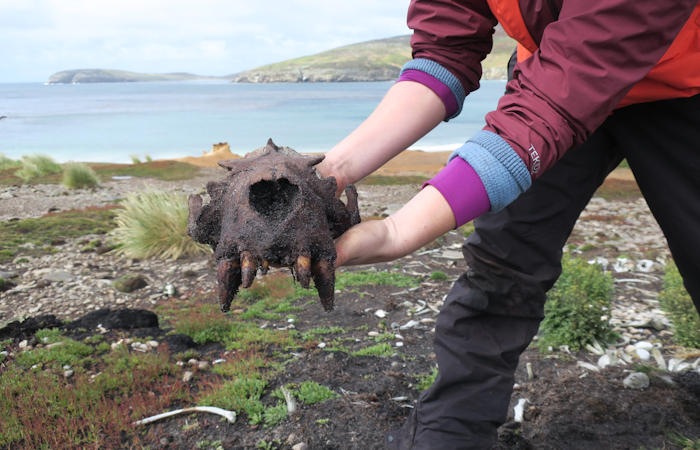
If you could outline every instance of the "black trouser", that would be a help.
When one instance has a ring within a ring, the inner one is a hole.
[[[475,231],[462,247],[470,269],[454,284],[438,317],[435,344],[439,373],[435,383],[420,398],[409,421],[392,443],[405,448],[434,449],[488,448],[495,440],[497,427],[505,421],[519,356],[534,336],[543,315],[545,296],[560,274],[562,249],[580,213],[606,176],[623,158],[627,159],[650,209],[663,230],[674,258],[696,307],[700,310],[700,95],[687,99],[677,99],[630,106],[616,111],[583,145],[571,150],[552,168],[535,181],[530,189],[504,210],[483,216],[475,221]]]

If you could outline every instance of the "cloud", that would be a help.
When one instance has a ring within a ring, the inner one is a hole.
[[[268,63],[321,51],[340,45],[408,33],[405,23],[407,1],[387,0],[326,1],[318,0],[280,1],[201,0],[197,2],[177,0],[61,1],[52,0],[16,1],[0,0],[0,26],[3,30],[4,44],[0,48],[0,58],[8,68],[0,74],[0,81],[26,80],[41,81],[57,70],[85,67],[103,67],[152,72],[186,71],[221,75],[232,73]]]

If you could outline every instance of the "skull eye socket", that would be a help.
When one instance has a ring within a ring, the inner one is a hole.
[[[258,213],[269,220],[275,221],[279,221],[287,217],[293,210],[299,195],[299,187],[291,183],[285,178],[281,178],[276,180],[262,180],[251,185],[249,191],[249,202],[252,208]]]

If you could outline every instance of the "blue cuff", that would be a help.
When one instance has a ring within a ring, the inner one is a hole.
[[[458,156],[465,160],[476,172],[482,180],[491,204],[491,211],[495,212],[503,209],[531,186],[532,180],[526,165],[508,143],[497,134],[482,130],[478,132],[467,142],[450,156],[450,160]]]
[[[458,106],[457,111],[451,116],[446,119],[446,121],[458,116],[462,109],[466,93],[461,83],[453,74],[438,63],[427,59],[420,59],[414,59],[406,63],[402,68],[401,73],[406,70],[416,70],[424,72],[434,77],[444,84],[450,89],[454,96]]]

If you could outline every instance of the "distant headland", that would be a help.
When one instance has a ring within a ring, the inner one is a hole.
[[[218,77],[185,73],[167,73],[161,74],[132,72],[128,71],[107,69],[74,69],[57,72],[51,75],[47,81],[48,84],[100,83],[121,82],[173,81],[205,80],[210,79],[232,79],[232,76],[222,77]]]
[[[312,82],[391,81],[398,77],[401,67],[411,59],[410,34],[383,39],[373,40],[340,47],[320,53],[262,66],[231,75],[219,77],[186,73],[140,73],[117,70],[97,69],[80,69],[61,71],[50,76],[47,83],[54,84],[125,82],[212,80],[228,80],[239,83]],[[483,79],[505,79],[507,62],[515,46],[514,42],[498,27],[494,36],[493,52],[483,61]]]

